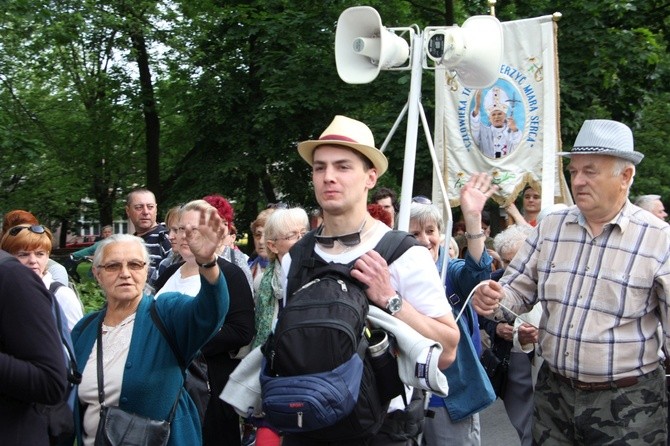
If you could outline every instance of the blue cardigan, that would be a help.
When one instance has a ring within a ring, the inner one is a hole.
[[[144,295],[137,309],[131,341],[123,378],[119,406],[123,410],[158,420],[166,420],[183,382],[181,369],[167,342],[151,319],[150,308],[154,297]],[[218,332],[228,311],[229,301],[228,287],[222,273],[217,284],[211,285],[201,276],[201,290],[195,298],[178,293],[166,293],[156,300],[156,309],[166,328],[177,342],[177,346],[188,364],[206,342]],[[197,409],[186,391],[181,393],[175,416],[171,426],[169,445],[199,444],[203,441]],[[72,335],[77,362],[82,373],[97,338],[97,331],[105,313],[105,309],[85,316],[73,329]],[[79,438],[78,444],[84,444],[81,440],[83,413],[83,405],[75,416],[75,422]]]

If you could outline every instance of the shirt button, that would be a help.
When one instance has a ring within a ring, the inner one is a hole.
[[[569,356],[569,352],[565,352],[564,355],[565,356]]]
[[[126,397],[122,397],[120,400],[120,402],[124,403],[128,402],[128,398]]]

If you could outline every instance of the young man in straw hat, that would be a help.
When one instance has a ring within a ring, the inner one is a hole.
[[[306,141],[298,144],[298,152],[313,168],[312,177],[316,198],[323,211],[323,223],[317,231],[314,252],[326,261],[346,264],[355,261],[350,275],[367,286],[366,293],[370,304],[385,310],[412,327],[424,336],[440,343],[443,348],[439,361],[439,369],[446,368],[454,361],[459,332],[454,320],[439,277],[429,252],[422,246],[413,246],[390,265],[373,249],[390,228],[369,215],[367,210],[368,192],[375,187],[378,177],[384,174],[388,166],[387,158],[375,147],[372,132],[364,123],[342,116],[336,116],[318,140]],[[394,441],[384,434],[378,434],[372,439],[347,444],[406,445],[410,440]],[[284,446],[322,444],[293,435],[284,437]],[[405,409],[401,398],[392,401],[390,411]],[[291,257],[288,253],[282,262],[284,273],[290,271]]]
[[[635,167],[644,157],[634,149],[632,131],[622,123],[608,120],[587,120],[582,126],[571,152],[559,153],[570,159],[571,187],[576,206],[547,215],[519,251],[499,283],[490,282],[477,290],[473,300],[476,310],[483,315],[493,314],[498,319],[511,319],[515,316],[506,310],[521,314],[538,302],[542,307],[539,340],[540,355],[545,359],[536,384],[533,437],[536,444],[622,444],[631,445],[666,444],[667,401],[663,368],[659,364],[659,347],[668,344],[668,321],[670,282],[670,226],[630,202],[627,197],[635,174]],[[665,335],[662,341],[656,330],[660,321]]]

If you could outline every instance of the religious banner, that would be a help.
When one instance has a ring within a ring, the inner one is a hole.
[[[442,170],[450,206],[459,206],[459,190],[474,172],[488,172],[501,190],[493,197],[502,208],[512,203],[527,183],[542,193],[543,206],[556,202],[573,203],[562,173],[561,159],[555,154],[560,151],[558,65],[556,43],[556,24],[551,15],[503,23],[504,53],[498,79],[491,87],[481,90],[468,89],[459,84],[458,78],[443,70],[436,70],[436,118],[435,147]],[[434,184],[434,198],[442,195],[438,184]]]

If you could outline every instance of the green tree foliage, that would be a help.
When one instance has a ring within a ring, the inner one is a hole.
[[[410,72],[382,72],[372,84],[347,85],[338,78],[334,55],[334,37],[339,13],[358,2],[339,0],[330,1],[244,0],[140,0],[133,2],[105,0],[15,0],[4,4],[0,19],[0,211],[26,207],[48,221],[75,220],[83,197],[96,198],[103,223],[122,216],[121,199],[132,186],[151,184],[162,201],[161,209],[216,191],[234,200],[241,232],[266,203],[281,200],[310,207],[315,205],[309,185],[309,169],[295,151],[296,142],[318,136],[335,114],[345,114],[368,122],[381,146],[408,97]],[[647,155],[638,169],[633,194],[660,193],[669,198],[670,189],[661,181],[669,175],[664,145],[670,129],[667,125],[670,63],[667,48],[670,5],[662,1],[505,0],[496,2],[496,15],[503,21],[561,12],[558,35],[561,90],[561,134],[565,149],[569,149],[584,118],[613,118],[633,127],[638,149]],[[386,26],[434,26],[460,24],[471,15],[489,13],[487,1],[374,0],[366,3],[378,10]],[[402,122],[385,151],[392,165],[381,184],[398,188],[402,178],[406,122]],[[432,166],[420,128],[414,193],[431,193]],[[424,70],[422,103],[432,127],[434,89],[432,72]],[[154,186],[158,174],[162,185]]]

